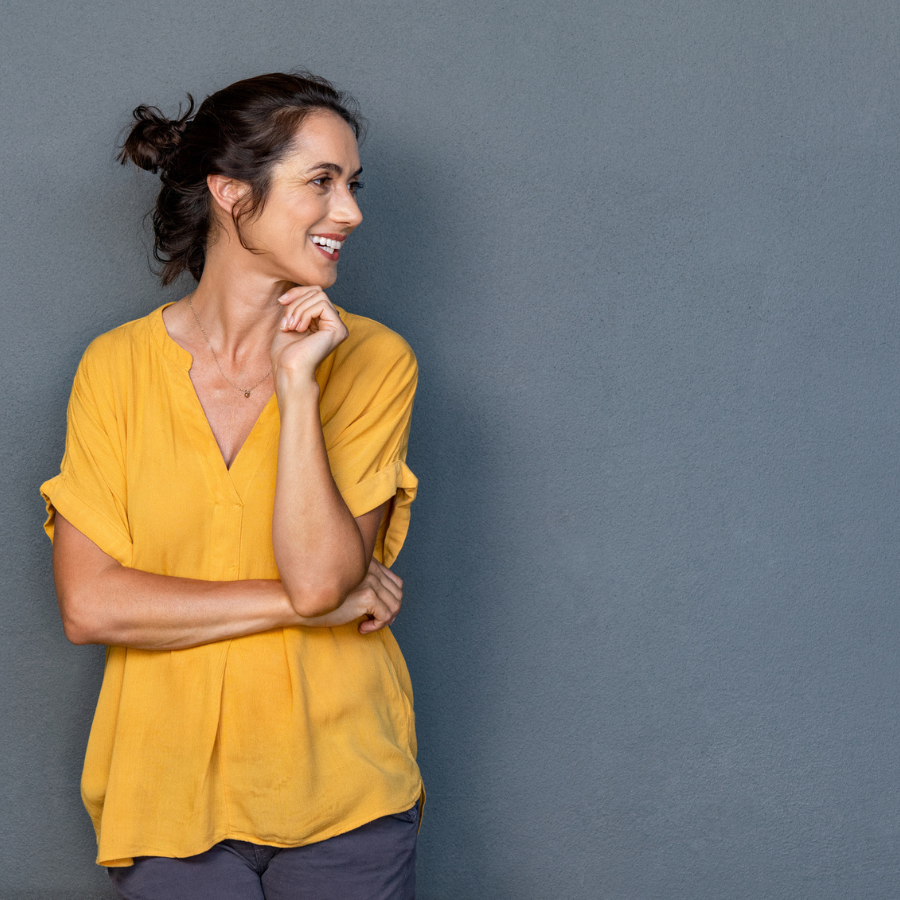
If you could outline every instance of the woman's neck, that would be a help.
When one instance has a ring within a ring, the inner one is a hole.
[[[222,254],[213,254],[206,264],[198,286],[189,298],[194,312],[219,354],[230,358],[268,351],[284,311],[277,299],[294,285],[222,258]]]

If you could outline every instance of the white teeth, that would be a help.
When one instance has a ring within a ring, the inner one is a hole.
[[[311,236],[311,240],[317,245],[330,252],[340,251],[343,242],[316,236]]]

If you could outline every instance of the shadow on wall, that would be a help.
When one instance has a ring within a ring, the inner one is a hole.
[[[461,209],[454,207],[446,175],[428,164],[435,152],[369,146],[362,155],[368,185],[363,200],[364,228],[333,293],[337,303],[383,322],[405,336],[418,355],[420,372],[408,461],[420,480],[409,537],[396,567],[405,584],[405,608],[394,629],[409,665],[415,690],[420,762],[429,798],[420,839],[420,891],[431,900],[454,897],[454,871],[462,871],[459,887],[479,882],[491,836],[479,832],[482,823],[491,823],[490,773],[497,768],[494,760],[485,759],[484,736],[493,726],[484,697],[486,684],[496,684],[496,627],[504,613],[497,608],[497,538],[503,544],[500,494],[507,465],[496,435],[504,433],[502,412],[466,360],[479,302],[464,262],[472,246]]]

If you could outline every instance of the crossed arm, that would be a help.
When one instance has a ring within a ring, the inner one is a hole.
[[[75,644],[110,644],[148,649],[179,649],[287,626],[334,627],[366,617],[358,629],[365,634],[391,624],[399,611],[402,597],[402,580],[371,557],[375,539],[386,504],[356,519],[369,563],[367,575],[335,609],[318,616],[300,616],[280,580],[207,581],[159,575],[121,566],[57,512],[53,548],[53,573],[66,636]]]
[[[332,479],[318,415],[318,393],[314,382],[305,389],[292,391],[290,402],[283,403],[273,522],[273,544],[281,580],[208,581],[153,574],[121,565],[57,512],[53,544],[53,567],[56,590],[66,635],[75,644],[108,644],[148,649],[179,649],[287,626],[335,627],[363,618],[358,630],[365,634],[393,623],[402,601],[402,580],[372,558],[377,535],[388,504],[384,504],[354,519]]]

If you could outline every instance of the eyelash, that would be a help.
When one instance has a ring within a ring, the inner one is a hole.
[[[361,190],[364,186],[363,182],[358,181],[356,182],[351,182],[349,186],[354,197],[360,189]],[[332,181],[331,176],[324,175],[313,179],[312,178],[311,183],[324,182]],[[324,184],[320,185],[324,187]]]

